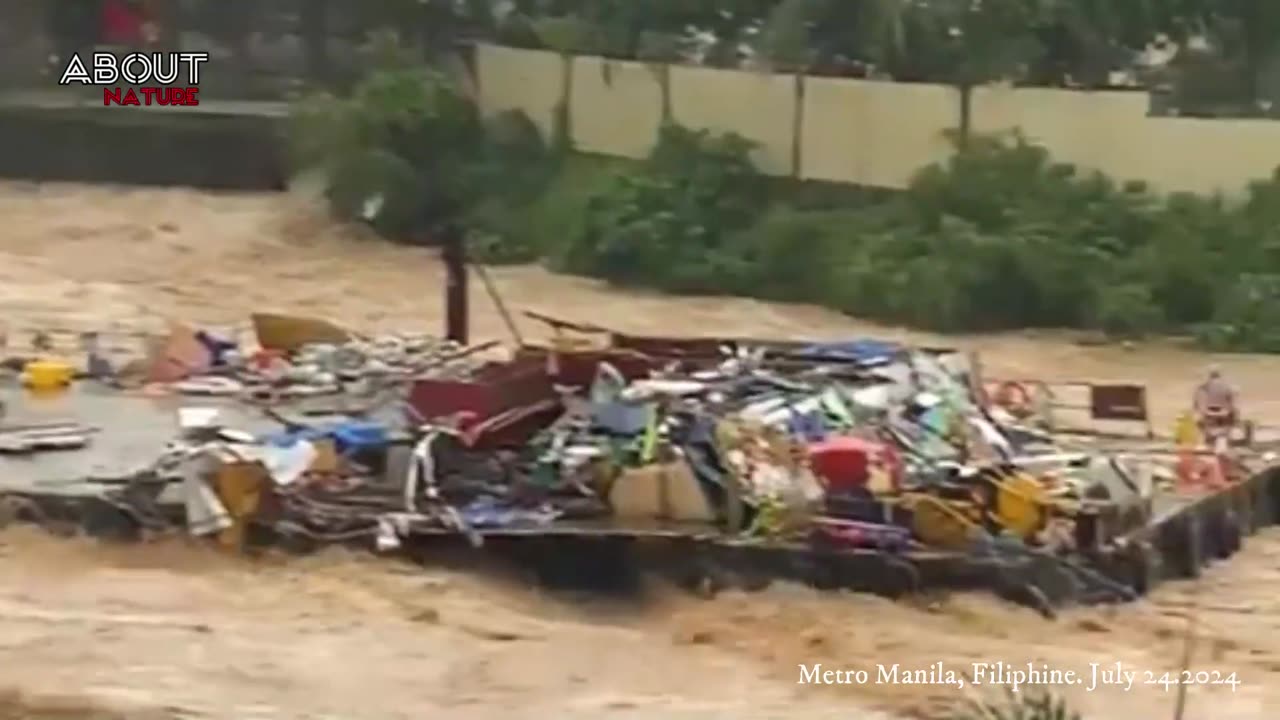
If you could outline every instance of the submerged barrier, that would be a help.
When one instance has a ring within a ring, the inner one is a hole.
[[[932,550],[893,552],[870,549],[843,549],[743,539],[673,527],[636,528],[613,524],[567,523],[540,528],[489,529],[476,539],[443,529],[424,529],[407,538],[400,552],[405,557],[428,564],[454,550],[491,555],[524,569],[544,585],[602,592],[632,592],[646,575],[661,577],[706,595],[727,588],[754,590],[778,580],[802,583],[821,590],[845,590],[898,598],[950,591],[991,591],[1004,599],[1035,608],[1049,618],[1064,606],[1132,601],[1145,595],[1165,581],[1197,578],[1209,564],[1230,558],[1243,547],[1248,537],[1280,519],[1280,469],[1270,469],[1204,497],[1174,500],[1149,523],[1090,555],[1070,560],[1022,547],[992,548],[987,552],[965,553]],[[35,522],[63,535],[79,530],[99,539],[136,540],[147,525],[135,510],[96,496],[42,491],[10,493],[0,505],[0,520]],[[284,547],[303,554],[319,547],[290,538]],[[259,544],[275,544],[280,538],[262,536]]]
[[[1179,503],[1106,549],[1076,562],[1019,547],[974,554],[939,551],[891,552],[866,549],[826,549],[805,545],[736,540],[716,535],[685,535],[674,531],[555,527],[535,531],[487,531],[485,545],[514,558],[549,582],[585,586],[631,587],[642,574],[663,576],[704,593],[723,588],[756,589],[775,579],[799,582],[818,589],[863,592],[896,598],[942,591],[985,590],[1053,616],[1058,608],[1071,605],[1122,602],[1141,598],[1165,581],[1198,577],[1206,566],[1231,557],[1242,548],[1248,536],[1280,519],[1280,469],[1270,469],[1219,492]],[[408,551],[413,555],[429,557],[445,534],[421,535]]]

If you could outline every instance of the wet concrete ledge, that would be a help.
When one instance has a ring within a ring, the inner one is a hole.
[[[46,97],[0,97],[0,137],[7,138],[6,152],[0,155],[0,178],[40,181],[100,182],[157,186],[185,186],[206,189],[269,191],[285,190],[288,175],[284,133],[285,111],[280,103],[230,102],[210,101],[194,108],[148,108],[104,107]]]

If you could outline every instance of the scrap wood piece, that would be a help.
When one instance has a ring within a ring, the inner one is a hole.
[[[220,530],[218,540],[226,550],[239,550],[243,548],[248,524],[261,507],[271,479],[266,468],[260,462],[238,461],[221,463],[214,476],[214,491],[229,515],[230,524]]]
[[[1254,614],[1263,610],[1255,604],[1212,604],[1208,603],[1196,605],[1190,600],[1160,600],[1159,605],[1172,611],[1164,614],[1182,616],[1178,611],[1196,607],[1202,610],[1225,613]]]
[[[0,433],[49,432],[75,430],[85,432],[98,432],[99,428],[92,426],[85,425],[75,419],[65,419],[34,422],[0,424]]]
[[[473,357],[502,346],[499,340],[490,340],[478,344],[466,346],[454,352],[448,352],[440,354],[413,368],[414,374],[418,377],[424,377],[429,376],[429,371],[442,367],[450,363]]]
[[[27,453],[42,450],[54,450],[77,449],[87,446],[95,429],[72,422],[39,425],[19,426],[0,428],[0,454]]]
[[[481,639],[500,642],[510,642],[541,639],[545,634],[530,628],[517,629],[512,627],[486,627],[467,622],[451,623],[445,623],[452,625],[465,634]]]
[[[715,519],[715,515],[687,462],[680,461],[652,465],[626,470],[614,482],[608,497],[617,518],[628,519],[656,519],[711,524]]]
[[[523,314],[532,319],[546,324],[558,333],[567,330],[571,330],[582,333],[601,334],[615,334],[612,330],[597,325],[564,320],[526,309]]]
[[[198,339],[194,330],[188,326],[178,323],[172,323],[168,335],[158,339],[153,338],[148,346],[146,380],[152,383],[172,383],[205,372],[211,367],[213,359],[209,349]]]
[[[295,352],[307,345],[320,344],[344,344],[354,339],[353,334],[331,322],[318,318],[269,313],[253,313],[251,317],[256,337],[260,346],[265,349],[289,353]]]

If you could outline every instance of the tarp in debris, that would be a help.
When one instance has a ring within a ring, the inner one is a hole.
[[[889,362],[906,352],[906,348],[900,344],[864,338],[847,341],[815,344],[802,349],[797,355],[803,359],[851,362],[866,366]]]

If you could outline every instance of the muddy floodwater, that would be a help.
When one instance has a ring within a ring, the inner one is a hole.
[[[178,540],[120,549],[11,529],[0,536],[0,718],[87,718],[114,708],[130,717],[273,718],[788,718],[911,717],[983,688],[875,683],[878,664],[912,670],[999,662],[1079,672],[1085,682],[1064,689],[1092,719],[1172,717],[1176,691],[1159,680],[1181,666],[1189,607],[1200,607],[1192,669],[1206,679],[1234,677],[1238,685],[1194,686],[1189,689],[1189,719],[1236,720],[1271,717],[1280,705],[1280,531],[1258,535],[1233,561],[1211,568],[1198,586],[1177,582],[1132,606],[1071,611],[1054,623],[980,595],[904,603],[783,586],[704,602],[656,587],[646,598],[624,604],[550,596],[495,574],[419,568],[339,552],[293,561],[229,559]],[[390,246],[333,225],[307,197],[0,183],[0,317],[13,337],[34,329],[131,331],[159,328],[168,318],[233,327],[257,309],[316,313],[367,329],[434,330],[442,325],[442,270],[431,251]],[[726,298],[685,299],[625,292],[529,267],[491,269],[494,281],[510,306],[642,333],[835,338],[871,334],[978,348],[990,375],[1058,380],[1135,381],[1149,385],[1158,425],[1168,426],[1208,364],[1217,362],[1242,392],[1248,416],[1280,425],[1280,359],[1249,356],[1212,357],[1168,343],[1130,347],[1085,345],[1055,334],[935,338],[861,322],[817,308]],[[479,338],[504,338],[507,331],[480,283],[473,283],[474,334]],[[869,672],[872,682],[821,686],[800,684],[800,665]],[[1088,688],[1092,665],[1107,668],[1135,671],[1135,684]],[[530,322],[521,328],[530,337],[545,331]]]

